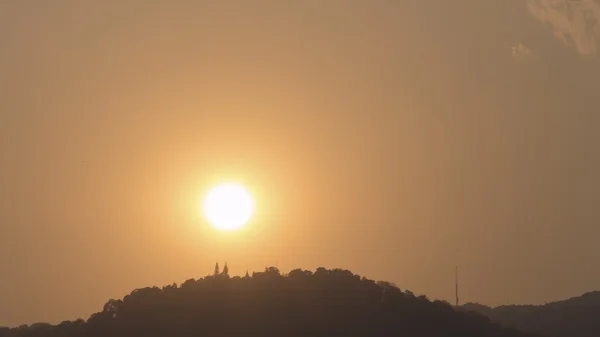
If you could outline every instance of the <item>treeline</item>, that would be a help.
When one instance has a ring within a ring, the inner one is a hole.
[[[314,272],[296,269],[283,276],[275,266],[243,277],[230,277],[226,266],[221,272],[217,266],[213,275],[198,279],[190,279],[180,285],[174,284],[163,287],[151,287],[135,290],[122,299],[108,301],[100,312],[94,314],[87,320],[66,321],[57,325],[40,324],[0,330],[0,337],[98,337],[102,336],[127,337],[181,337],[204,336],[216,337],[253,336],[273,337],[292,336],[332,336],[357,337],[361,336],[480,337],[523,337],[531,335],[493,323],[487,318],[476,313],[455,311],[447,302],[428,300],[426,296],[416,296],[388,282],[376,282],[352,273],[348,270],[319,268]]]
[[[550,337],[600,337],[600,292],[590,292],[581,296],[562,301],[553,302],[543,305],[511,305],[492,308],[484,305],[473,303],[468,303],[463,306],[464,310],[474,311],[504,325]]]

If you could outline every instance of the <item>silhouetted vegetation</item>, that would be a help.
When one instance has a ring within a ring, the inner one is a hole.
[[[523,330],[550,337],[600,337],[600,292],[590,292],[578,297],[537,306],[533,305],[519,305],[501,306],[494,308],[474,303],[467,303],[462,307],[467,310],[477,312],[488,317],[494,321]]]
[[[281,275],[277,268],[272,267],[246,277],[229,277],[226,265],[221,273],[216,265],[214,274],[200,279],[190,279],[179,285],[175,284],[163,287],[151,287],[135,290],[122,299],[108,301],[100,312],[94,314],[87,320],[66,321],[58,325],[41,324],[0,330],[0,337],[74,337],[125,336],[129,337],[254,336],[379,336],[516,337],[531,336],[525,333],[503,327],[476,313],[457,311],[446,302],[428,300],[426,296],[415,296],[387,282],[376,282],[354,274],[347,270],[318,268],[315,272],[298,269],[290,271],[287,275]]]

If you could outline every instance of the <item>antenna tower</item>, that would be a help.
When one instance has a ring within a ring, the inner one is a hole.
[[[459,305],[458,285],[458,268],[456,265],[455,272],[455,285],[456,303],[457,308]]]

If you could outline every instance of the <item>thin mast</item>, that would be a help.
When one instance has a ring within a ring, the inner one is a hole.
[[[456,265],[455,272],[455,287],[456,303],[457,308],[459,304],[458,286],[458,268]]]

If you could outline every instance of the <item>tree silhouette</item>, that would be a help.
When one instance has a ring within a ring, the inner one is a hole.
[[[280,272],[278,268],[273,266],[271,267],[266,267],[265,269],[265,273],[267,273],[275,275],[280,275]]]
[[[213,276],[218,276],[220,273],[220,269],[217,261],[214,268]]]
[[[229,277],[229,269],[227,265],[227,262],[225,262],[222,273],[220,274],[228,277]]]
[[[429,337],[519,337],[534,336],[512,329],[504,328],[481,315],[470,312],[456,311],[448,303],[439,301],[431,302],[424,296],[410,296],[389,282],[376,282],[352,273],[348,270],[319,268],[314,272],[296,268],[283,276],[277,267],[268,267],[262,272],[256,272],[249,278],[208,276],[204,278],[187,280],[179,287],[175,284],[162,287],[149,287],[135,290],[121,299],[107,301],[102,310],[90,316],[89,320],[66,321],[58,325],[38,324],[10,329],[0,329],[0,337],[191,337],[195,336],[220,337],[234,336],[239,337],[303,337],[307,336],[324,337],[412,336]]]

